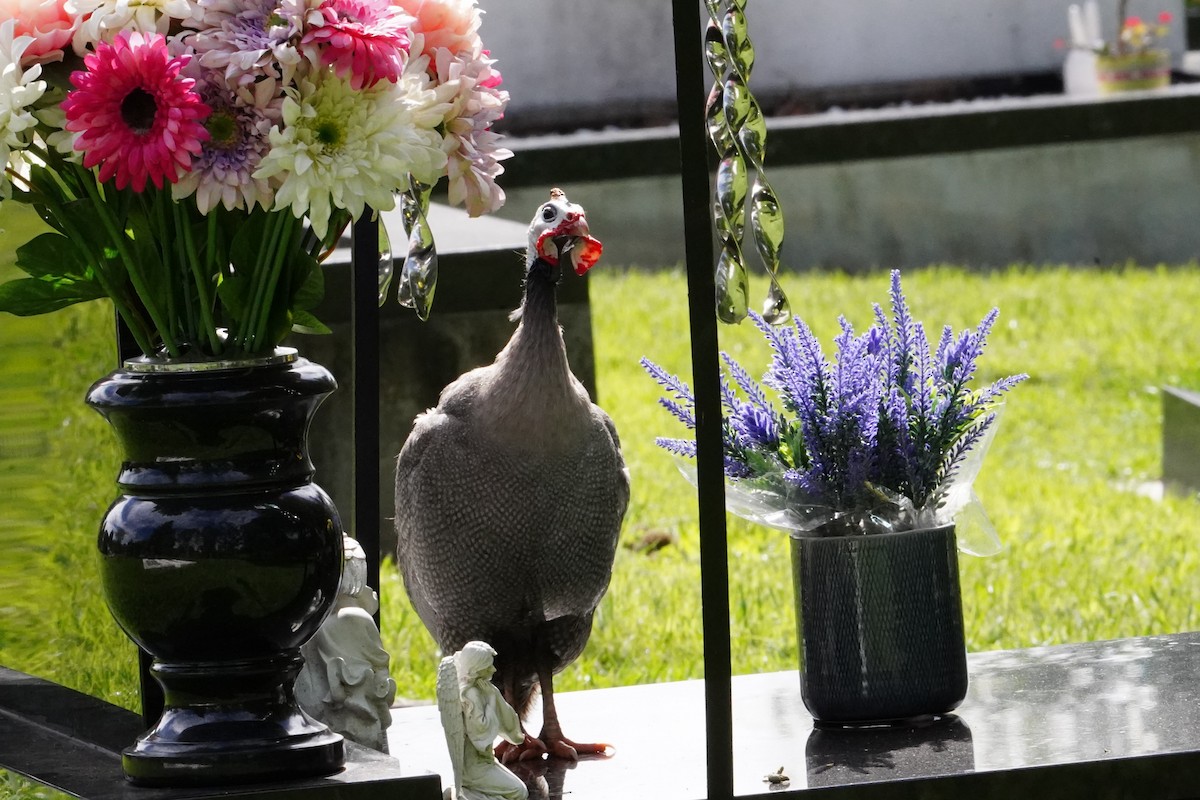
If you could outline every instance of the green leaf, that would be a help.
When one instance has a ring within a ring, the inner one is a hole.
[[[231,269],[223,275],[217,288],[218,296],[232,322],[231,329],[241,329],[250,314],[255,282],[254,278],[259,249],[265,238],[265,215],[254,214],[241,225],[231,241],[229,254]]]
[[[30,316],[49,313],[74,304],[99,298],[105,295],[94,282],[64,280],[50,281],[33,278],[24,278],[0,284],[0,310],[18,316]]]
[[[268,340],[272,342],[280,342],[292,328],[292,314],[285,304],[278,298],[278,286],[275,302],[271,302],[265,332]]]
[[[292,311],[292,331],[298,333],[316,335],[324,335],[332,333],[331,329],[309,312],[304,310],[297,309]]]
[[[239,228],[233,238],[230,247],[230,259],[236,270],[242,271],[247,277],[255,269],[260,249],[265,246],[266,238],[266,224],[268,217],[264,214],[251,214]]]
[[[226,314],[230,318],[229,322],[240,322],[246,318],[247,309],[252,299],[253,284],[245,270],[235,269],[226,274],[222,275],[217,286],[217,293]]]
[[[317,261],[305,252],[299,250],[293,257],[291,266],[293,284],[296,288],[291,297],[291,305],[293,312],[300,310],[310,310],[317,307],[324,298],[324,279],[323,272]]]
[[[17,249],[17,266],[33,278],[43,279],[76,278],[82,277],[86,273],[87,265],[82,258],[77,245],[65,236],[55,233],[47,232],[37,236]]]

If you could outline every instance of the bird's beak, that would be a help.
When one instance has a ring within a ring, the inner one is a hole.
[[[572,214],[555,228],[542,234],[537,245],[538,254],[544,259],[557,264],[560,258],[567,258],[577,275],[583,275],[598,261],[603,249],[601,242],[589,235],[589,229],[585,216],[581,213]]]
[[[603,249],[602,243],[589,235],[583,235],[573,239],[567,248],[559,250],[563,256],[569,259],[577,275],[582,276],[596,264],[600,257]]]

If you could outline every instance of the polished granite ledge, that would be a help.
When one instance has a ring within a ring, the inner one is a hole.
[[[735,795],[740,798],[772,798],[795,793],[814,798],[1058,798],[1200,798],[1200,632],[969,655],[970,693],[955,714],[923,725],[859,730],[816,730],[802,704],[796,672],[738,676],[733,679]],[[565,693],[556,697],[568,737],[611,742],[618,748],[612,757],[572,765],[543,763],[523,774],[539,796],[575,800],[642,798],[697,800],[706,797],[703,682],[690,681]],[[427,771],[448,776],[449,764],[435,707],[395,709],[389,737],[391,751],[409,774]],[[763,778],[783,766],[788,784],[769,784]]]
[[[196,788],[138,788],[125,780],[121,766],[121,750],[130,744],[144,729],[139,715],[104,701],[36,677],[0,666],[0,766],[69,795],[90,800],[205,800],[243,798],[294,800],[439,800],[442,791],[437,775],[407,773],[393,757],[347,742],[345,768],[332,776],[297,780]]]

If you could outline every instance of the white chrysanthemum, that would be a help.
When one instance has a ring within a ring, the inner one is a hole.
[[[425,183],[435,183],[445,169],[446,160],[436,128],[447,109],[427,87],[424,76],[407,75],[395,84],[383,81],[368,89],[353,91],[349,82],[326,70],[311,79],[302,79],[298,89],[288,89],[283,109],[284,126],[271,129],[270,150],[253,177],[278,180],[275,209],[290,208],[298,219],[307,214],[316,234],[324,239],[332,209],[340,208],[359,218],[367,204],[379,211],[394,208],[394,192],[408,185],[410,175]]]
[[[65,112],[59,104],[53,104],[36,110],[35,115],[44,131],[50,131],[45,137],[46,144],[55,150],[61,156],[75,163],[83,164],[83,153],[74,149],[74,143],[80,134],[65,129],[66,117]]]
[[[14,150],[22,150],[27,147],[37,123],[32,107],[45,93],[46,81],[38,80],[41,67],[35,64],[24,70],[21,66],[22,55],[27,47],[34,41],[32,37],[24,36],[14,37],[15,21],[10,19],[0,25],[0,169],[6,168]],[[6,178],[0,177],[0,196],[7,197],[11,196],[11,186]]]
[[[123,30],[166,35],[170,32],[171,22],[189,19],[193,12],[190,0],[67,0],[65,7],[68,12],[79,17],[82,21],[73,38],[73,46],[77,54],[84,55],[88,46],[100,41],[111,41],[114,36]]]

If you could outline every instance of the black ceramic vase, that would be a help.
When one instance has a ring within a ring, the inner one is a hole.
[[[846,725],[882,723],[943,714],[957,707],[967,694],[967,668],[955,531],[952,526],[884,534],[792,537],[792,555],[803,701],[817,724]]]
[[[122,753],[128,779],[142,785],[210,785],[329,774],[343,767],[343,740],[297,706],[292,685],[302,665],[299,648],[318,629],[336,597],[341,573],[342,531],[338,514],[327,494],[315,483],[307,449],[308,426],[315,409],[337,385],[328,371],[281,348],[274,356],[253,361],[180,365],[134,360],[93,385],[86,399],[113,426],[125,454],[117,484],[121,493],[102,521],[99,538],[103,587],[112,614],[125,633],[153,657],[152,673],[164,690],[164,710],[157,723]]]

